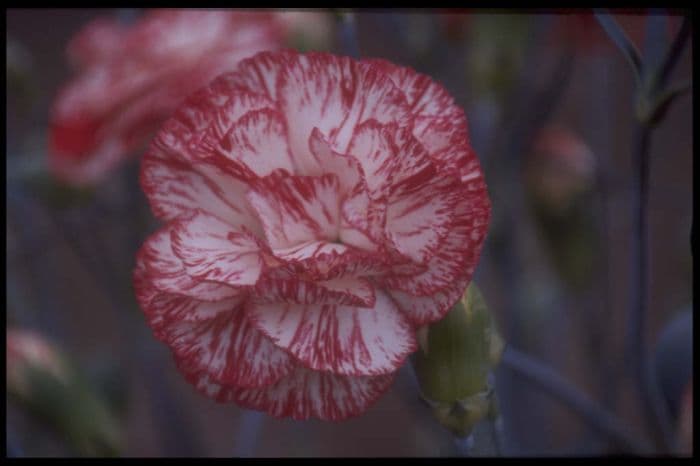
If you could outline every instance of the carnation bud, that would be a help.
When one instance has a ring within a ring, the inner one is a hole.
[[[567,129],[553,126],[544,128],[535,138],[527,165],[526,174],[528,188],[538,201],[545,204],[547,208],[561,213],[570,208],[580,194],[589,190],[594,183],[595,165],[594,155],[587,145],[574,133]]]
[[[471,284],[462,298],[442,320],[422,329],[419,334],[419,341],[421,348],[413,357],[414,368],[418,379],[423,397],[433,409],[433,413],[439,421],[456,435],[462,437],[468,436],[477,422],[494,413],[495,407],[492,387],[489,382],[489,374],[500,359],[504,344],[497,331],[488,309],[480,293],[474,284]]]
[[[66,438],[78,453],[85,455],[113,455],[118,452],[120,442],[119,433],[116,421],[103,402],[55,346],[50,344],[38,333],[10,328],[7,332],[7,391],[28,410],[52,426]]]
[[[7,388],[8,392],[25,399],[30,396],[30,379],[32,371],[45,374],[55,379],[62,384],[67,384],[68,372],[65,362],[53,347],[46,342],[38,333],[25,330],[12,329],[7,331],[7,346],[6,365]]]
[[[553,264],[559,275],[572,289],[580,289],[589,282],[594,268],[593,260],[595,255],[597,237],[590,199],[595,180],[595,160],[592,152],[580,138],[569,130],[558,127],[547,127],[541,131],[535,139],[528,161],[525,174],[527,190],[534,217],[544,244],[551,256]]]

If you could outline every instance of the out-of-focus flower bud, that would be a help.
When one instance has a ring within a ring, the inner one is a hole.
[[[598,239],[595,229],[591,196],[595,182],[595,173],[596,167],[593,153],[579,137],[568,129],[554,126],[544,128],[535,139],[525,167],[525,177],[528,196],[535,220],[545,247],[549,252],[556,270],[565,283],[573,289],[581,289],[590,281],[594,267],[593,262]]]
[[[327,10],[320,10],[311,9],[307,10],[293,10],[276,12],[276,19],[284,26],[287,44],[296,49],[302,51],[318,50],[325,51],[331,48],[333,36],[333,18],[331,13]]]
[[[32,371],[43,373],[54,378],[60,383],[67,385],[68,369],[65,362],[55,349],[50,345],[36,332],[25,330],[12,329],[7,331],[6,375],[8,392],[26,400],[31,394],[30,380]]]
[[[120,435],[116,421],[102,401],[60,351],[36,332],[9,328],[7,332],[7,392],[28,410],[48,423],[65,437],[77,453],[84,455],[116,455],[120,447]]]
[[[472,283],[461,300],[456,304],[445,318],[438,322],[422,329],[419,334],[420,349],[412,359],[423,397],[432,408],[434,414],[441,424],[458,436],[465,437],[469,435],[476,424],[489,415],[493,415],[495,408],[493,390],[489,382],[489,374],[500,359],[504,344],[498,333],[489,311],[477,287]]]
[[[549,208],[559,212],[567,210],[577,199],[579,195],[591,189],[594,183],[595,167],[595,159],[593,153],[581,138],[571,131],[562,127],[553,126],[542,129],[535,139],[527,162],[526,175],[528,187],[539,202],[544,203]]]

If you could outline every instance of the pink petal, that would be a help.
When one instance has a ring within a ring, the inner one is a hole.
[[[224,75],[219,78],[221,85],[225,85],[227,89],[235,89],[257,94],[264,96],[272,101],[277,101],[277,81],[281,68],[294,57],[294,52],[290,51],[280,51],[276,52],[262,52],[248,59],[241,61],[233,72]]]
[[[216,79],[207,87],[190,96],[187,100],[178,110],[171,119],[166,122],[154,141],[154,145],[164,152],[173,154],[177,157],[190,161],[198,158],[198,151],[210,152],[240,118],[249,112],[264,109],[274,108],[274,103],[264,96],[242,91],[234,91],[223,85],[225,75]],[[211,141],[208,148],[205,141]]]
[[[309,139],[309,148],[312,155],[318,165],[318,171],[310,171],[309,175],[320,175],[328,173],[337,176],[339,181],[339,192],[342,197],[347,195],[356,189],[358,189],[358,185],[365,186],[364,175],[362,168],[356,159],[335,151],[318,128],[314,128]]]
[[[270,338],[278,346],[289,352],[310,369],[326,371],[344,375],[375,375],[393,372],[402,364],[407,356],[417,348],[413,327],[383,291],[375,290],[376,298],[374,308],[361,308],[345,306],[252,303],[248,310],[252,325]]]
[[[455,221],[447,236],[436,252],[427,263],[426,270],[413,276],[399,275],[390,275],[383,277],[382,282],[386,287],[403,291],[415,296],[428,296],[455,283],[459,277],[466,273],[471,276],[476,266],[487,229],[490,216],[490,207],[488,203],[485,190],[471,192],[466,189],[462,191],[463,199],[456,209]]]
[[[366,279],[347,276],[326,281],[307,281],[288,273],[287,276],[268,277],[261,280],[255,290],[255,302],[281,303],[346,305],[364,307],[373,307],[375,303],[374,286]]]
[[[433,255],[442,241],[452,228],[452,223],[455,216],[455,209],[462,196],[459,180],[451,173],[439,173],[431,162],[424,148],[407,131],[401,130],[395,135],[402,157],[392,179],[386,214],[386,232],[391,242],[401,254],[419,263],[423,263]]]
[[[420,327],[441,320],[449,311],[452,307],[462,296],[471,279],[471,273],[466,273],[453,284],[429,296],[417,297],[398,290],[386,289],[387,293],[392,297],[398,307],[406,316],[415,327]]]
[[[469,139],[465,124],[456,125],[454,119],[447,117],[431,118],[417,118],[414,130],[415,136],[428,151],[435,162],[443,170],[460,171],[473,160],[477,160],[474,152],[469,143]]]
[[[370,118],[375,118],[381,122],[396,121],[405,124],[409,117],[404,95],[398,91],[389,78],[372,67],[365,66],[346,57],[339,57],[322,53],[311,53],[297,56],[282,68],[279,76],[277,97],[288,124],[290,146],[298,168],[304,173],[317,171],[318,165],[308,148],[308,139],[315,127],[328,136],[335,150],[345,153],[355,126]]]
[[[268,243],[273,251],[289,247],[312,240],[336,240],[338,236],[339,215],[338,202],[338,177],[329,174],[318,177],[289,176],[281,179],[277,176],[265,179],[261,185],[253,187],[246,197],[262,222]]]
[[[259,229],[256,218],[252,214],[240,194],[246,190],[246,184],[224,172],[214,163],[203,160],[197,161],[197,169],[185,162],[180,162],[176,158],[154,152],[148,152],[142,160],[141,173],[141,185],[148,198],[155,216],[165,221],[192,214],[196,209],[201,209],[234,225],[245,225],[255,232]]]
[[[180,258],[173,253],[171,242],[171,227],[165,227],[153,234],[144,244],[137,254],[137,270],[143,267],[143,273],[148,275],[149,286],[160,292],[184,296],[206,301],[216,301],[239,296],[242,290],[222,284],[194,279],[187,274]],[[145,300],[150,303],[150,298]]]
[[[455,120],[464,119],[463,113],[449,93],[444,87],[433,80],[428,76],[417,72],[410,68],[400,66],[382,59],[370,59],[363,61],[369,65],[382,68],[391,78],[393,82],[405,95],[412,114],[419,116],[427,116],[434,117],[438,116],[455,118]]]
[[[381,254],[363,251],[344,244],[322,241],[312,241],[290,248],[274,250],[275,257],[286,263],[290,270],[316,280],[328,280],[348,275],[374,275],[386,272],[388,265],[387,258]]]
[[[257,389],[243,389],[223,386],[214,382],[203,372],[185,372],[186,379],[194,385],[199,392],[219,402],[235,402],[249,409],[260,410],[278,418],[291,418],[295,420],[306,420],[312,418],[328,421],[341,421],[362,414],[390,388],[395,378],[395,373],[386,375],[350,377],[308,370],[297,366],[290,374],[273,385]]]
[[[250,388],[261,387],[272,384],[291,372],[294,367],[292,358],[274,345],[258,331],[251,327],[242,308],[238,308],[218,315],[213,319],[201,322],[180,322],[166,328],[164,332],[166,340],[173,350],[179,366],[183,371],[190,372],[204,371],[213,382],[230,386]]]
[[[218,282],[237,287],[255,285],[264,267],[264,262],[259,244],[256,238],[246,232],[239,230],[211,215],[199,211],[190,217],[174,222],[171,232],[172,246],[175,255],[181,259],[185,269],[189,275],[197,279]]]
[[[286,137],[286,124],[283,118],[278,112],[268,109],[249,112],[235,123],[224,137],[219,141],[217,149],[219,153],[248,167],[258,176],[265,176],[277,169],[284,169],[294,173],[293,164]]]

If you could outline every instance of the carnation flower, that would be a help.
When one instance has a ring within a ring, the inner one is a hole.
[[[75,185],[93,185],[126,157],[137,152],[186,96],[209,82],[218,75],[233,68],[239,61],[260,51],[276,49],[282,42],[281,27],[272,13],[193,10],[154,10],[129,27],[113,20],[99,19],[89,24],[74,37],[68,47],[68,56],[78,73],[60,92],[52,108],[49,139],[50,151],[49,165],[53,174],[63,181]]]
[[[292,51],[259,53],[187,99],[158,133],[142,161],[141,183],[155,215],[166,223],[140,249],[134,276],[137,298],[155,335],[170,347],[180,370],[200,392],[220,402],[232,402],[282,418],[340,420],[362,413],[390,387],[397,370],[417,347],[416,329],[442,318],[462,295],[476,266],[490,217],[490,204],[478,160],[470,147],[465,116],[446,91],[428,77],[380,59],[356,60],[323,53],[300,54]]]

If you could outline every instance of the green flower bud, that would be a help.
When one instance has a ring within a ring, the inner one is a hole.
[[[418,336],[421,348],[412,359],[423,397],[432,408],[435,416],[442,424],[458,436],[468,436],[476,423],[488,416],[495,414],[493,390],[489,383],[489,374],[500,359],[504,344],[497,332],[489,311],[481,295],[475,285],[471,284],[463,297],[442,320],[420,330]]]

